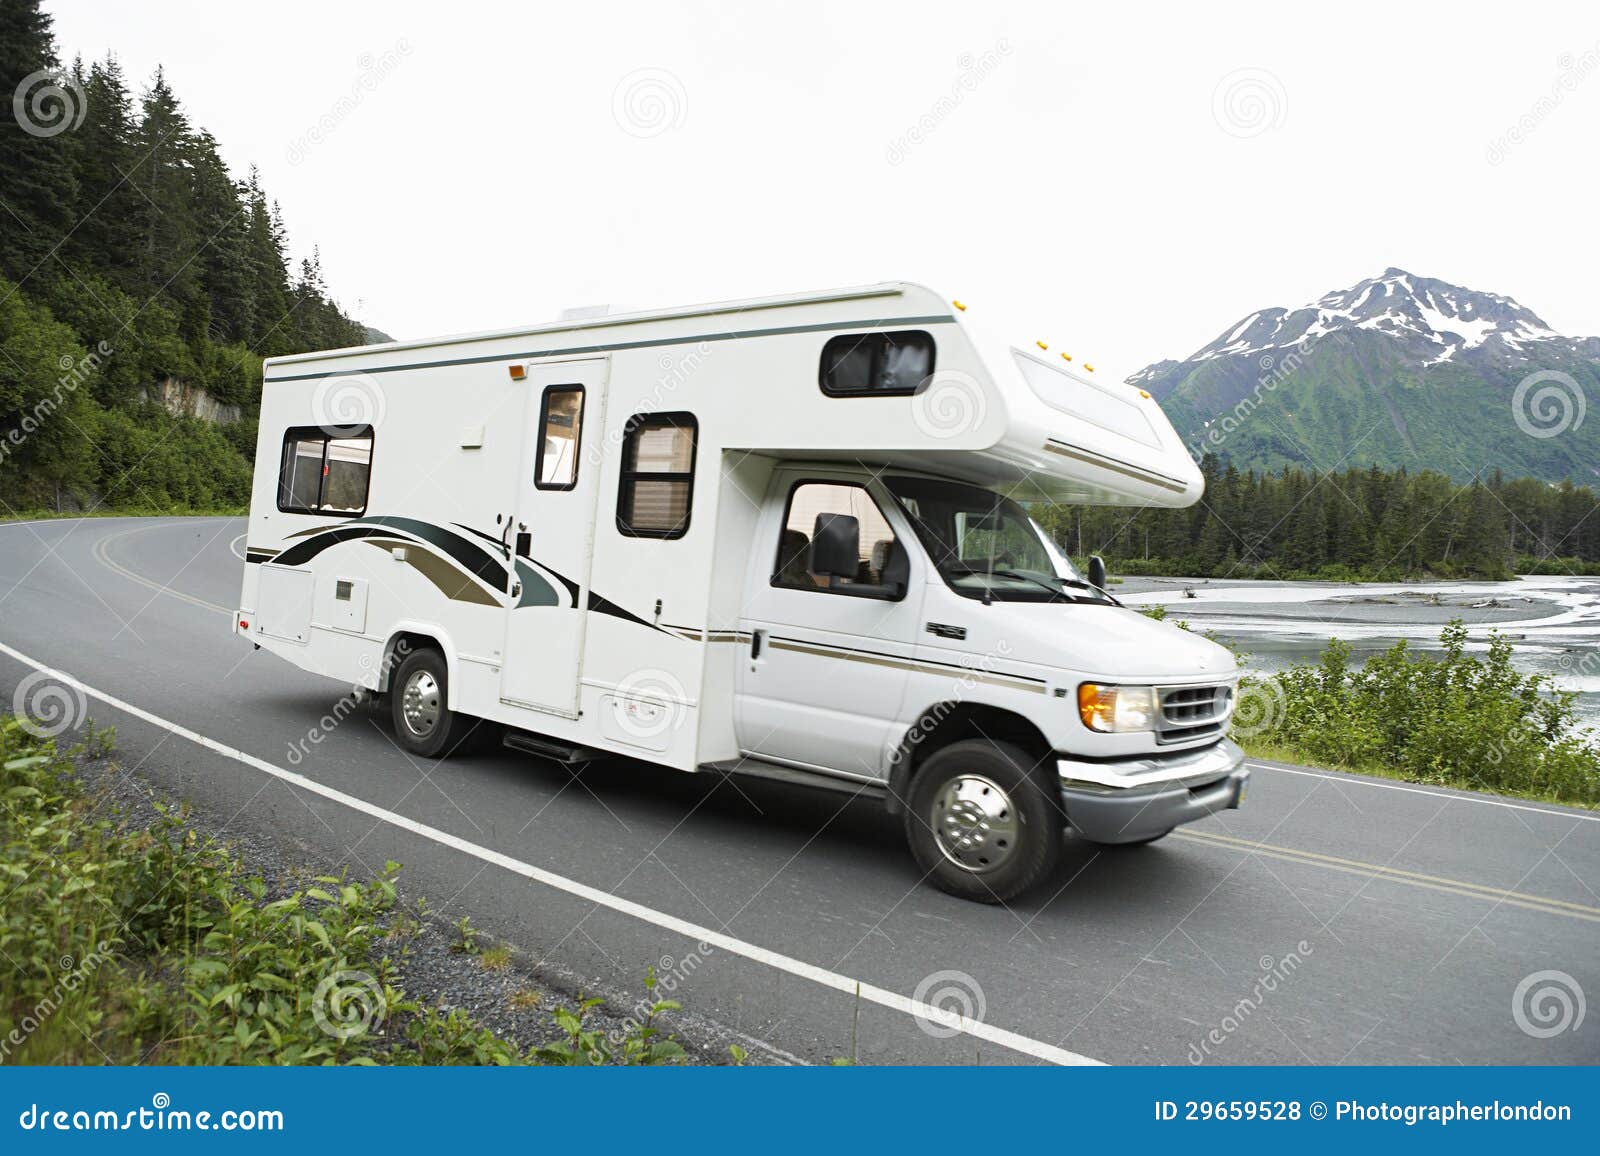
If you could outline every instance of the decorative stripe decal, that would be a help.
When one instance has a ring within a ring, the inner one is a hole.
[[[415,569],[449,599],[486,606],[501,607],[500,601],[469,578],[450,561],[415,542],[396,538],[374,538],[367,539],[367,544],[386,552],[400,546],[406,550],[405,563]]]
[[[278,376],[264,379],[266,384],[436,368],[637,349],[815,332],[827,332],[858,329],[865,330],[911,326],[955,323],[953,314],[823,323],[732,332],[716,332],[699,335],[508,353],[395,365]]]
[[[773,636],[770,641],[772,648],[883,666],[915,672],[958,675],[976,682],[994,684],[1041,694],[1046,693],[1045,682],[1024,676],[976,670],[966,667],[907,657],[826,645]]]
[[[1187,485],[1154,471],[1116,461],[1105,456],[1051,439],[1044,446],[1047,451],[1159,486],[1170,491],[1181,493],[1187,490]]]

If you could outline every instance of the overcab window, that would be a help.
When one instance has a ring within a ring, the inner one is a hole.
[[[833,337],[824,345],[818,377],[822,391],[829,396],[903,396],[913,394],[934,373],[935,345],[932,336],[923,330],[848,334]]]

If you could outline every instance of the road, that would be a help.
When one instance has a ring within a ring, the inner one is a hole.
[[[862,1063],[1030,1063],[1087,1059],[1115,1063],[1563,1063],[1600,1061],[1600,1013],[1578,1020],[1574,996],[1600,994],[1600,816],[1576,810],[1258,763],[1248,803],[1146,848],[1105,850],[1070,842],[1060,875],[1025,901],[994,908],[958,901],[922,884],[894,823],[875,802],[780,785],[681,775],[629,762],[592,766],[581,774],[504,750],[420,765],[397,749],[381,712],[361,712],[314,732],[348,688],[304,673],[233,636],[229,625],[241,581],[242,519],[88,519],[0,525],[0,692],[40,691],[39,665],[70,675],[96,723],[116,723],[122,763],[222,821],[219,834],[266,833],[368,873],[399,860],[410,892],[603,989],[636,991],[647,964],[686,973],[675,995],[690,1009],[811,1063],[856,1053]],[[911,1014],[926,1002],[970,1013],[978,1030],[954,1032]]]

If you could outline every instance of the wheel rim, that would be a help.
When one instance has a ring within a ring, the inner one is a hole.
[[[965,871],[981,874],[999,870],[1013,857],[1018,845],[1019,823],[1015,805],[1007,792],[991,779],[980,775],[964,774],[951,779],[939,792],[933,802],[931,823],[939,849],[948,860]]]
[[[402,694],[402,715],[406,728],[417,738],[426,738],[434,731],[438,724],[441,711],[440,690],[438,682],[432,674],[424,669],[412,674],[407,681]]]

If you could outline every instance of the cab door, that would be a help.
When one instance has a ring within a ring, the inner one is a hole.
[[[509,523],[500,528],[516,569],[515,595],[507,608],[500,680],[502,702],[576,718],[582,670],[599,484],[599,443],[603,434],[608,358],[601,356],[529,364],[518,475],[507,503]]]
[[[745,754],[864,779],[880,779],[887,764],[886,749],[905,694],[918,631],[924,579],[919,552],[908,548],[912,536],[887,495],[863,477],[820,471],[779,471],[769,495],[752,563],[740,631],[751,638],[737,673],[735,715],[739,744]]]

